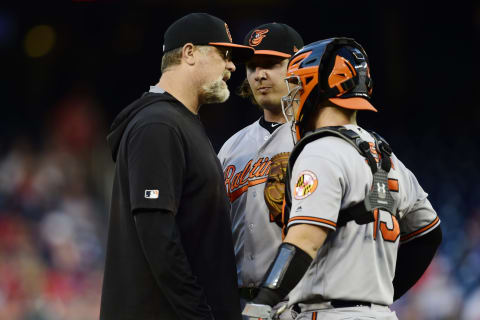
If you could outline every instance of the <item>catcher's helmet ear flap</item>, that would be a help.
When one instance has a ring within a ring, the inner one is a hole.
[[[349,38],[332,38],[308,44],[291,58],[287,67],[287,85],[291,84],[289,88],[289,94],[282,99],[282,107],[287,108],[298,100],[298,106],[294,118],[297,129],[297,140],[302,137],[306,121],[319,103],[327,99],[342,108],[377,111],[368,101],[372,92],[372,86],[367,55],[360,44]]]
[[[377,111],[369,102],[371,95],[373,86],[370,74],[368,59],[363,49],[364,48],[347,45],[339,48],[333,52],[326,62],[325,68],[321,75],[322,87],[326,92],[330,92],[328,100],[338,106],[348,109]]]

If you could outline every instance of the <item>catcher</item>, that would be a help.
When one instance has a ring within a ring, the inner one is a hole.
[[[297,142],[291,153],[287,170],[286,201],[283,217],[285,238],[267,272],[258,294],[244,310],[244,315],[257,318],[276,318],[281,310],[270,309],[289,294],[289,306],[297,306],[299,313],[295,320],[318,319],[332,320],[345,319],[374,319],[397,320],[396,314],[388,307],[417,282],[430,263],[441,241],[440,220],[415,177],[394,154],[386,141],[377,134],[364,129],[356,123],[357,110],[377,111],[369,101],[372,93],[372,83],[368,58],[362,46],[350,38],[332,38],[307,45],[289,60],[287,78],[290,93],[282,99],[284,113],[293,115]]]

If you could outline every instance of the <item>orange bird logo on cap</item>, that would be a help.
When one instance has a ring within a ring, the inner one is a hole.
[[[230,42],[233,42],[231,34],[227,24],[225,22],[225,26],[228,38],[229,38]]]
[[[267,33],[270,31],[267,29],[258,29],[253,32],[249,40],[250,47],[251,46],[255,46],[259,45],[266,36],[266,32]]]

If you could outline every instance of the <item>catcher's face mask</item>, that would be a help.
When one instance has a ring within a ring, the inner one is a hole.
[[[289,61],[287,68],[287,76],[285,80],[288,88],[288,94],[282,97],[282,111],[287,121],[293,120],[295,127],[297,141],[304,135],[303,129],[305,122],[318,104],[326,99],[343,108],[362,110],[376,110],[368,101],[371,95],[372,87],[367,56],[360,44],[349,38],[331,38],[309,44],[295,54]]]

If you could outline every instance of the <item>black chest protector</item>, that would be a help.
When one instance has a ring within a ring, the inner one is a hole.
[[[374,138],[376,151],[380,156],[379,163],[375,158],[370,151],[370,144],[360,138],[360,136],[354,131],[341,126],[332,126],[328,127],[324,127],[308,133],[297,143],[291,153],[288,164],[286,176],[285,197],[285,204],[282,215],[283,229],[284,236],[286,235],[292,202],[291,201],[292,194],[290,186],[291,175],[295,161],[308,143],[327,136],[333,136],[341,138],[351,144],[366,160],[371,170],[373,177],[372,187],[366,195],[364,200],[351,207],[341,210],[337,222],[337,228],[346,225],[346,223],[353,220],[358,224],[366,224],[374,221],[374,210],[379,209],[387,211],[393,215],[396,215],[396,203],[390,192],[388,185],[388,174],[391,168],[391,160],[390,158],[392,151],[389,145],[383,138],[373,131],[368,131]]]

